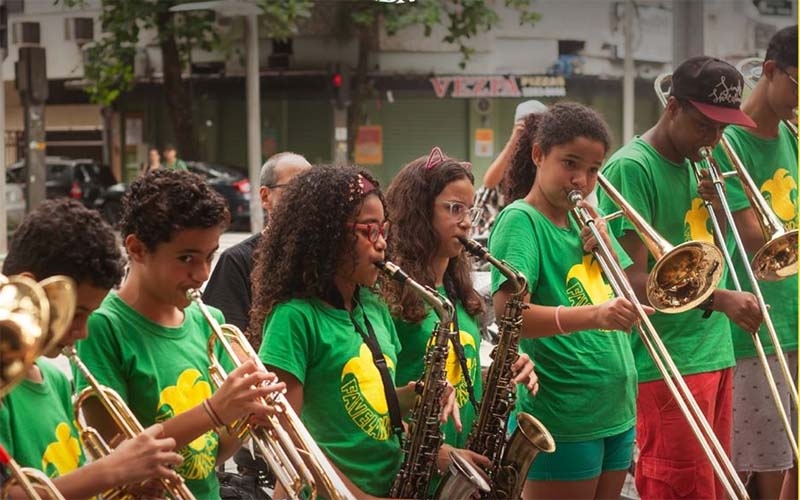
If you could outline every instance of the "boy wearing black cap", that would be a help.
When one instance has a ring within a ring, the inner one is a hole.
[[[708,211],[704,208],[702,196],[718,204],[709,181],[698,182],[689,163],[701,161],[700,148],[715,146],[727,124],[753,125],[752,119],[739,110],[744,81],[734,67],[723,61],[707,57],[694,57],[682,63],[672,75],[672,88],[664,112],[655,126],[620,149],[611,157],[603,171],[604,175],[655,230],[674,246],[693,239],[713,243]],[[725,314],[708,314],[696,309],[677,314],[654,313],[650,319],[723,447],[730,449],[732,410],[732,368],[734,361],[729,318],[747,331],[758,328],[762,316],[752,294],[717,289],[703,307]],[[636,433],[640,454],[636,469],[636,486],[641,498],[722,498],[726,495],[701,447],[638,336],[632,336],[631,340],[639,378]],[[638,296],[644,300],[647,276],[655,261],[628,220],[616,219],[609,224],[633,262],[625,271]],[[617,208],[601,189],[598,195],[601,209],[607,213]]]
[[[761,70],[761,77],[741,108],[755,123],[754,127],[729,126],[724,134],[772,211],[787,230],[797,229],[797,208],[798,148],[797,137],[784,122],[796,116],[797,95],[798,27],[794,25],[779,31],[771,38]],[[780,493],[785,471],[793,467],[794,453],[778,416],[750,334],[732,323],[733,344],[736,361],[734,373],[732,461],[736,469],[749,478],[749,488],[758,498],[777,498]],[[779,281],[761,281],[759,285],[766,303],[771,306],[770,315],[793,378],[797,379],[798,317],[798,278],[796,274]],[[748,255],[748,261],[766,242],[757,219],[738,179],[727,181],[726,195]],[[767,356],[786,413],[793,424],[798,421],[772,342],[763,326],[758,334]],[[744,290],[752,289],[739,253],[729,236],[727,240],[733,259],[735,271]],[[719,145],[713,154],[724,171],[732,169],[722,149]],[[796,480],[792,483],[794,494],[785,491],[785,498],[797,498]],[[758,439],[752,439],[753,428],[761,433]]]

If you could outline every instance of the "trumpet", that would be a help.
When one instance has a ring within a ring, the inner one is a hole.
[[[41,284],[23,276],[7,277],[0,274],[0,397],[8,393],[24,376],[35,360],[59,340],[66,328],[61,320],[51,323],[51,304]],[[30,500],[65,500],[62,495],[48,477],[39,470],[20,466],[0,444],[0,464],[10,472],[11,477],[0,486],[0,500],[8,498],[11,487],[18,485]],[[70,321],[74,311],[75,297],[71,279],[60,277],[55,277],[49,281],[64,292],[62,301],[52,304],[53,316],[68,315]]]
[[[63,496],[44,473],[38,470],[30,468],[23,468],[10,456],[4,448],[0,444],[0,465],[4,466],[11,472],[11,478],[4,483],[0,489],[0,499],[5,500],[8,498],[11,487],[18,484],[29,500],[65,500]]]
[[[747,499],[749,496],[742,482],[676,366],[638,299],[623,270],[617,263],[613,254],[597,228],[593,217],[588,210],[576,207],[571,211],[581,226],[589,228],[597,243],[593,252],[607,280],[617,296],[625,298],[633,304],[637,311],[638,318],[637,329],[644,346],[653,360],[663,379],[713,468],[716,475],[731,498]],[[579,191],[571,191],[568,195],[570,201],[575,205],[584,198]],[[613,200],[619,205],[623,200]]]
[[[38,357],[46,351],[54,336],[49,328],[50,306],[43,289],[32,279],[22,276],[7,277],[0,274],[0,397],[9,392],[14,385],[23,379],[27,371]]]
[[[798,409],[798,394],[794,379],[783,352],[766,303],[758,283],[758,278],[770,281],[780,279],[797,273],[797,230],[787,232],[771,210],[725,135],[720,144],[735,169],[730,173],[739,177],[767,242],[757,251],[752,263],[748,262],[745,248],[723,189],[724,175],[708,149],[703,147],[700,152],[719,197],[724,214],[742,261],[753,294],[756,298],[770,339],[775,349],[776,357],[794,405]],[[790,423],[783,406],[759,336],[757,331],[750,333],[777,411],[796,458],[800,459],[800,451]],[[732,258],[725,245],[725,238],[710,202],[703,201],[710,215],[715,235],[731,271],[730,275],[736,291],[743,291],[734,269]],[[655,89],[661,103],[666,107],[672,75],[664,73],[655,80]],[[699,165],[692,163],[696,178],[700,179]]]
[[[112,439],[105,438],[94,428],[86,424],[84,408],[95,398],[100,402],[104,410],[110,417],[117,429],[114,437],[120,436],[126,439],[133,438],[144,432],[144,428],[117,392],[108,387],[101,385],[78,356],[75,346],[69,346],[62,349],[62,354],[69,359],[86,380],[89,385],[77,395],[73,404],[74,408],[74,419],[79,430],[81,440],[89,454],[95,461],[112,453]],[[161,478],[159,482],[169,497],[175,500],[194,500],[195,498],[180,476],[177,481]],[[110,500],[131,499],[136,498],[124,487],[118,487],[104,493],[103,498]]]
[[[248,433],[261,454],[290,498],[316,498],[320,495],[332,500],[356,500],[353,495],[336,472],[282,393],[274,393],[262,401],[265,406],[274,406],[281,417],[270,415],[268,427],[251,426],[244,420],[235,425],[234,434],[243,439]],[[235,367],[241,366],[245,360],[253,360],[260,369],[267,371],[257,354],[237,326],[228,324],[220,325],[203,302],[199,290],[193,289],[187,291],[187,297],[197,304],[213,332],[209,339],[207,349],[210,362],[210,377],[218,389],[228,376],[215,354],[218,341]]]

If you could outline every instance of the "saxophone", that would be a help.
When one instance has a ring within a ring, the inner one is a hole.
[[[466,448],[487,457],[493,463],[489,474],[493,498],[516,499],[520,497],[529,468],[538,453],[543,452],[549,453],[555,451],[555,442],[543,424],[531,415],[521,412],[517,414],[517,427],[512,435],[501,440],[498,436],[507,436],[508,419],[516,404],[516,389],[513,380],[512,366],[517,359],[523,309],[527,307],[521,299],[527,291],[527,281],[524,276],[508,264],[493,257],[486,248],[473,240],[461,238],[461,242],[469,253],[490,263],[515,285],[515,289],[505,306],[503,314],[499,319],[499,340],[491,355],[493,360],[487,374],[478,418],[468,436]],[[442,486],[452,481],[460,481],[458,477],[445,476]]]
[[[390,278],[410,287],[435,311],[439,319],[431,335],[432,339],[425,358],[425,371],[417,390],[418,394],[410,416],[408,436],[404,443],[404,462],[390,489],[390,496],[394,498],[428,498],[430,482],[436,469],[437,455],[444,439],[439,418],[441,411],[441,402],[446,386],[446,364],[450,341],[458,333],[452,331],[455,309],[450,301],[428,286],[424,286],[413,280],[395,264],[387,261],[377,264],[378,268]],[[451,452],[451,473],[461,479],[458,490],[452,490],[439,498],[467,498],[479,490],[488,492],[488,485],[482,478],[480,472],[458,454]]]

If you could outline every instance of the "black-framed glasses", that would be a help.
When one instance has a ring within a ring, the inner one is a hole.
[[[442,205],[448,209],[449,214],[456,222],[461,223],[467,216],[471,222],[474,221],[480,212],[480,207],[468,207],[463,203],[455,201],[442,201]]]
[[[789,73],[783,68],[780,66],[775,66],[792,82],[794,94],[797,95],[798,91],[798,80]]]
[[[349,225],[362,234],[367,237],[370,242],[374,244],[378,242],[379,237],[383,237],[385,239],[388,232],[389,224],[388,222],[379,223],[375,222],[370,223],[350,223]]]

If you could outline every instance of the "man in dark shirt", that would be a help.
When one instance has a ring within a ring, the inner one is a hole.
[[[226,321],[245,331],[248,323],[252,297],[250,276],[252,268],[253,253],[260,240],[262,233],[257,233],[224,251],[220,256],[203,294],[203,301],[220,309],[224,314]],[[310,163],[302,156],[288,151],[272,155],[261,168],[259,193],[261,204],[268,216],[279,202],[282,190],[292,178],[310,168]]]

